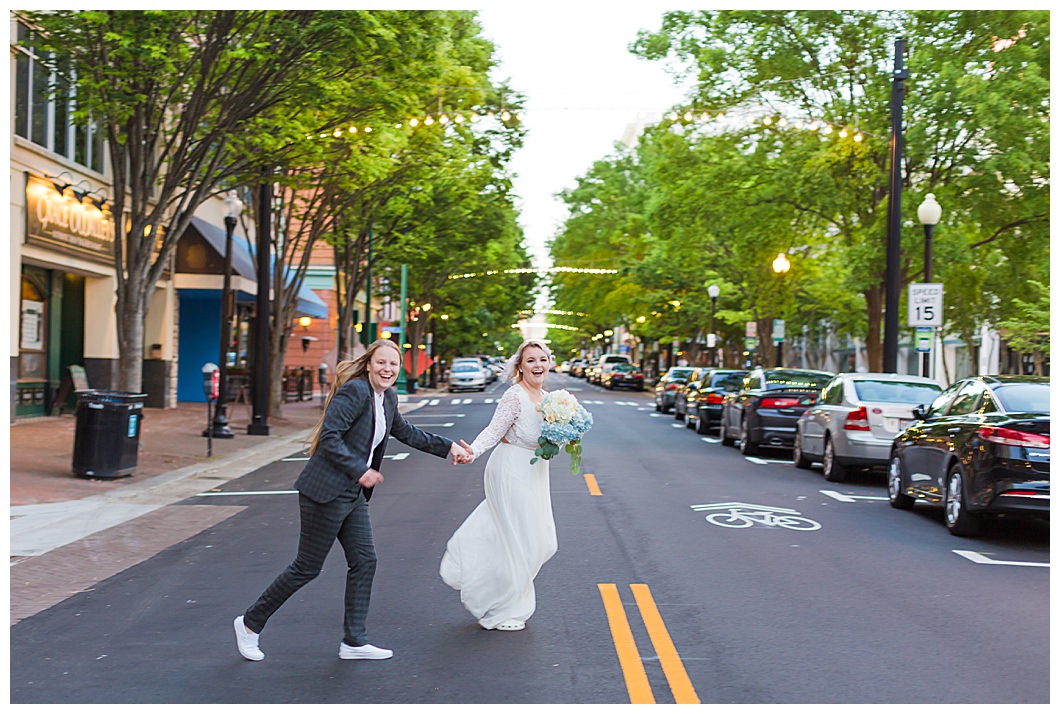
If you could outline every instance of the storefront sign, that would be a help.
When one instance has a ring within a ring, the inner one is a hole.
[[[26,188],[27,224],[26,243],[40,245],[61,252],[109,264],[113,262],[113,243],[115,236],[115,222],[106,203],[98,201],[67,186],[62,192],[52,181],[28,174]]]

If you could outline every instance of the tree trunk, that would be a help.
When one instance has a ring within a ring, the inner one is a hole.
[[[869,371],[876,372],[883,372],[883,349],[882,342],[883,300],[884,292],[882,284],[863,291],[866,302],[868,322],[868,329],[865,344],[869,366]]]
[[[131,304],[118,313],[118,330],[119,352],[118,389],[125,392],[140,393],[142,389],[144,326],[144,308],[142,304]]]

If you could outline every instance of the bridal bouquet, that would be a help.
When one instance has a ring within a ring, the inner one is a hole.
[[[564,389],[547,394],[539,408],[543,418],[541,434],[538,440],[539,446],[535,451],[535,456],[530,463],[535,463],[538,458],[550,459],[558,455],[561,446],[571,456],[570,468],[573,475],[580,470],[582,459],[581,437],[592,427],[592,415],[580,405],[575,397]]]

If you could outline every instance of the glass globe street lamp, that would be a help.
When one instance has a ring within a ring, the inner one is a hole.
[[[774,317],[774,320],[775,364],[776,367],[781,367],[783,359],[783,334],[782,332],[783,322]],[[782,278],[790,269],[791,265],[790,261],[782,251],[772,262],[772,268],[775,273]],[[780,326],[781,330],[776,329]]]
[[[924,283],[932,283],[932,242],[934,228],[941,218],[942,209],[936,200],[934,194],[928,193],[918,208],[918,218],[924,229],[925,240],[924,247]],[[922,376],[930,378],[931,351],[923,353],[922,362]]]
[[[233,234],[239,217],[243,211],[244,205],[234,191],[230,191],[224,200],[225,210],[225,248],[223,282],[221,301],[221,319],[219,365],[219,390],[213,417],[210,426],[204,431],[203,436],[211,436],[215,438],[233,438],[234,434],[229,427],[226,411],[228,355],[231,339],[232,324],[234,309],[231,288]]]

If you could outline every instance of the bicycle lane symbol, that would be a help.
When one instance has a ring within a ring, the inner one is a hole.
[[[822,524],[802,516],[797,510],[737,502],[722,503],[692,505],[692,509],[696,512],[715,511],[704,517],[706,521],[714,525],[730,528],[748,528],[757,525],[803,531],[811,531],[820,529]]]

